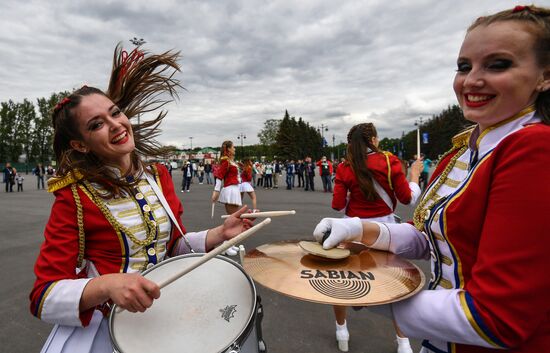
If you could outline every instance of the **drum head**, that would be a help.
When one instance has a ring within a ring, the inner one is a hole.
[[[237,263],[223,257],[216,257],[209,261],[162,289],[160,298],[154,301],[153,306],[143,313],[116,312],[116,307],[112,309],[109,326],[113,347],[119,352],[127,353],[140,352],[162,352],[166,353],[199,352],[222,352],[241,337],[252,319],[256,302],[256,290],[250,278]],[[175,257],[165,261],[144,272],[145,277],[157,283],[196,261],[201,257],[200,253]]]

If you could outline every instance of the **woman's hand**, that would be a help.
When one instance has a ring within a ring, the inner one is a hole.
[[[222,226],[222,231],[221,235],[224,240],[228,240],[236,236],[244,231],[248,229],[252,226],[252,219],[241,219],[240,216],[245,213],[250,213],[247,206],[245,205],[225,220]]]
[[[206,250],[209,251],[215,247],[222,242],[233,238],[251,227],[252,223],[250,219],[241,219],[240,216],[248,210],[247,206],[244,206],[232,214],[225,220],[223,224],[215,228],[208,230],[206,238]]]
[[[85,288],[80,301],[80,310],[84,311],[93,307],[101,304],[110,300],[122,308],[131,312],[143,312],[152,305],[153,301],[160,297],[160,289],[157,284],[136,273],[131,274],[125,273],[115,273],[113,274],[108,274],[92,279]]]
[[[410,170],[410,181],[418,184],[419,180],[419,177],[424,167],[422,159],[418,159],[411,165]]]
[[[218,202],[217,201],[219,197],[220,192],[218,191],[213,191],[211,199],[212,203]]]

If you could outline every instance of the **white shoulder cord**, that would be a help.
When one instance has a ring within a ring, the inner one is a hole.
[[[191,253],[195,253],[188,240],[186,236],[179,225],[179,224],[162,192],[154,179],[146,171],[144,173],[151,187],[157,196],[157,197],[161,203],[169,217],[171,218],[172,222],[180,232],[184,241],[186,245],[190,250]]]

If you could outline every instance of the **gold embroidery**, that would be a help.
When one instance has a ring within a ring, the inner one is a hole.
[[[83,221],[83,214],[81,201],[77,191],[76,184],[71,184],[71,189],[75,202],[77,209],[77,214],[78,236],[78,240],[79,248],[77,262],[77,268],[81,268],[83,261],[84,257],[85,245],[85,237]]]
[[[447,178],[444,183],[446,185],[452,188],[457,188],[460,183],[460,181],[455,180]]]
[[[446,289],[452,289],[454,288],[451,282],[448,280],[444,278],[441,278],[438,284],[440,286]]]
[[[455,167],[462,170],[467,170],[468,168],[468,164],[464,162],[460,161],[457,160],[455,164]]]
[[[442,255],[441,258],[442,263],[443,263],[448,266],[451,266],[453,264],[452,259],[444,255]]]
[[[146,224],[147,229],[146,234],[146,238],[142,240],[138,239],[129,229],[120,224],[116,218],[115,218],[102,200],[100,196],[98,196],[96,191],[90,183],[86,181],[83,182],[92,196],[96,204],[105,216],[114,227],[116,229],[121,231],[127,235],[133,243],[145,246],[152,243],[157,232],[157,224],[150,220],[148,216],[141,214],[142,221]]]
[[[121,211],[117,213],[117,217],[119,218],[123,218],[130,217],[137,215],[141,213],[139,210],[135,209],[131,209],[129,210]]]
[[[444,184],[446,180],[448,175],[453,168],[455,163],[460,156],[467,150],[467,146],[463,146],[451,159],[439,177],[437,182],[431,189],[430,193],[425,197],[421,201],[418,206],[417,206],[413,215],[413,221],[416,228],[421,231],[424,229],[424,223],[426,220],[426,216],[429,216],[431,209],[435,206],[436,202],[434,201],[428,207],[428,203],[433,200],[435,200],[434,196],[436,195],[439,188]]]
[[[435,232],[433,232],[435,238],[440,241],[444,242],[446,241],[444,237],[440,234]]]

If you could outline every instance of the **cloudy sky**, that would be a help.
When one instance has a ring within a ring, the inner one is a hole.
[[[426,119],[455,103],[452,85],[457,55],[466,28],[475,18],[514,6],[518,2],[505,0],[409,0],[318,1],[302,0],[271,1],[267,0],[179,1],[174,0],[90,1],[77,0],[37,1],[2,0],[0,11],[0,101],[31,99],[48,96],[52,93],[76,88],[86,84],[105,89],[115,45],[121,41],[128,50],[134,49],[129,39],[135,37],[146,39],[145,49],[156,52],[172,49],[181,51],[182,72],[178,76],[187,90],[182,92],[178,101],[168,106],[169,113],[163,124],[162,142],[180,147],[217,146],[225,139],[236,140],[240,133],[246,134],[245,144],[258,143],[257,135],[267,119],[282,118],[286,108],[291,116],[301,117],[315,127],[329,126],[325,135],[330,143],[343,141],[350,127],[359,122],[372,121],[378,126],[380,137],[399,137],[402,131],[414,130],[414,121],[422,116]],[[549,1],[538,0],[535,4],[543,5]]]

